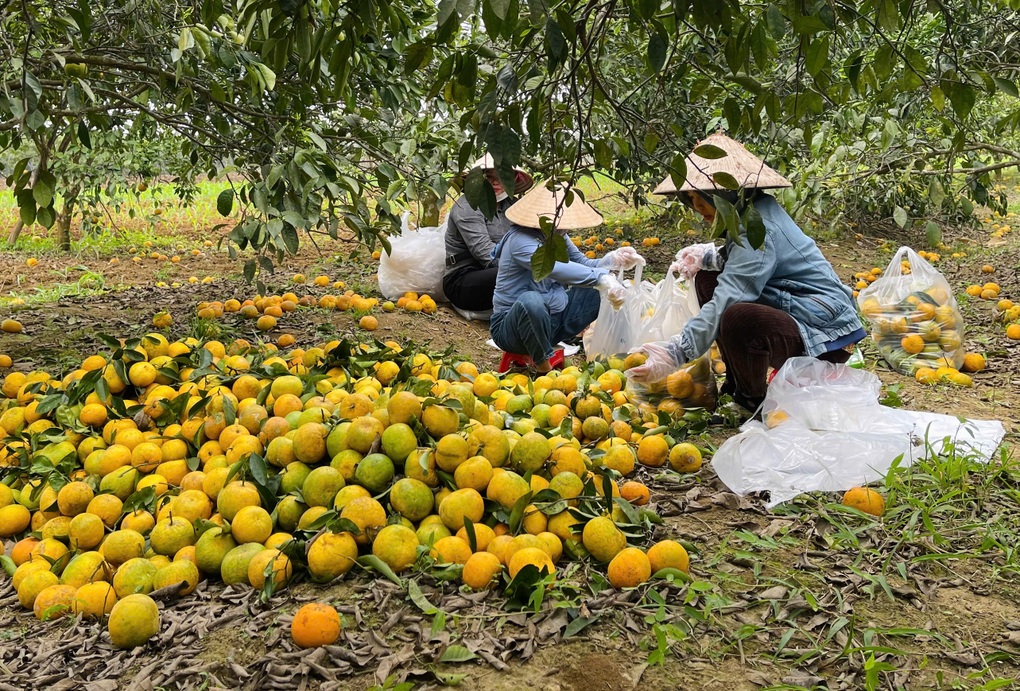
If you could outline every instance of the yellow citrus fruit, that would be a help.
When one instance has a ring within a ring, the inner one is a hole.
[[[431,551],[432,557],[439,563],[465,564],[472,554],[468,543],[464,540],[458,537],[450,535],[439,539],[435,542]]]
[[[347,572],[353,567],[358,556],[358,547],[352,535],[346,532],[338,533],[324,532],[313,540],[310,545],[306,556],[309,572],[313,580],[320,582],[327,582]]]
[[[653,574],[663,569],[672,568],[685,572],[689,570],[689,556],[682,544],[672,540],[663,540],[656,543],[649,548],[647,555]]]
[[[85,584],[78,588],[72,604],[72,610],[74,614],[81,614],[84,618],[99,619],[109,614],[117,601],[117,597],[112,585],[106,582],[99,581]]]
[[[984,356],[979,353],[972,353],[965,353],[962,370],[966,372],[979,372],[985,369],[986,363]]]
[[[675,471],[684,473],[695,472],[702,467],[702,456],[700,450],[692,444],[684,442],[676,445],[670,450],[669,457],[669,461],[671,466]]]
[[[480,590],[490,586],[502,570],[503,566],[499,558],[495,555],[485,550],[471,555],[464,565],[462,573],[462,580],[469,587],[475,590]]]
[[[925,342],[922,337],[916,334],[911,334],[901,339],[900,345],[903,350],[909,354],[916,354],[921,352],[924,348]]]
[[[267,578],[272,577],[274,585],[278,588],[284,586],[290,579],[292,572],[291,559],[277,549],[263,549],[252,557],[248,567],[248,580],[250,585],[257,590],[261,590],[266,582]]]
[[[59,584],[58,576],[48,569],[49,564],[42,564],[22,572],[24,574],[16,588],[18,598],[20,603],[25,609],[32,610],[37,596],[45,589]]]
[[[394,511],[411,521],[419,521],[429,514],[433,510],[434,496],[430,488],[422,481],[409,477],[405,477],[393,484],[390,490],[389,500]]]
[[[33,608],[36,618],[42,621],[46,621],[70,615],[78,587],[71,585],[57,584],[48,586],[39,592],[34,601]]]
[[[585,526],[582,533],[582,541],[585,548],[597,561],[608,562],[626,547],[626,537],[623,533],[610,518],[598,517],[589,521]]]
[[[153,589],[157,590],[168,587],[183,584],[178,591],[179,596],[187,595],[194,591],[200,579],[199,569],[194,562],[187,559],[180,559],[171,562],[156,571],[153,577]]]
[[[131,594],[118,601],[111,610],[108,622],[108,629],[112,643],[116,648],[129,649],[143,645],[160,630],[160,618],[157,604],[146,594]]]
[[[670,452],[669,444],[661,434],[643,437],[638,444],[637,457],[639,462],[650,467],[661,467],[666,461],[669,456]]]
[[[139,557],[129,560],[119,566],[114,576],[112,585],[118,598],[123,598],[129,595],[138,593],[147,594],[153,590],[153,581],[158,567],[148,559]]]
[[[465,520],[469,518],[474,524],[480,522],[484,514],[484,500],[476,489],[466,488],[457,490],[446,497],[439,505],[438,510],[444,524],[451,530],[457,530],[464,526]]]
[[[638,548],[628,547],[618,553],[609,564],[607,574],[611,585],[615,588],[619,589],[637,586],[647,581],[650,577],[652,572],[649,558]]]
[[[526,547],[515,552],[510,559],[508,566],[509,576],[514,579],[520,571],[527,566],[531,565],[536,567],[541,573],[555,574],[555,566],[550,556],[546,550],[538,547]]]
[[[145,550],[145,537],[137,531],[122,529],[108,534],[101,547],[101,551],[106,561],[115,566],[122,564],[134,558],[141,557]]]
[[[300,608],[296,613],[291,623],[291,634],[295,644],[302,648],[310,648],[333,644],[339,638],[342,626],[340,616],[336,609],[331,606],[321,603],[309,603]]]
[[[386,512],[382,505],[372,497],[358,497],[346,504],[341,511],[340,516],[353,522],[358,528],[360,532],[355,538],[358,544],[370,544],[378,533],[386,524]]]
[[[844,494],[842,502],[845,505],[875,516],[881,516],[885,510],[885,501],[881,494],[869,488],[861,487],[853,487]]]
[[[257,542],[264,543],[273,532],[273,520],[269,513],[260,506],[246,506],[239,510],[234,519],[230,524],[232,536],[238,544]]]
[[[372,543],[372,553],[391,568],[395,572],[399,573],[407,569],[415,562],[419,540],[414,530],[398,523],[385,526],[379,531]]]
[[[647,504],[650,499],[650,492],[647,486],[640,482],[634,481],[630,481],[623,484],[620,489],[621,497],[634,505],[639,506]]]

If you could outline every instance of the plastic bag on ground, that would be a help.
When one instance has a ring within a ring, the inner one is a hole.
[[[399,299],[406,291],[427,294],[437,301],[444,301],[443,280],[445,269],[445,244],[446,222],[438,227],[426,227],[413,230],[408,226],[409,213],[405,212],[402,218],[402,231],[400,235],[390,238],[391,251],[381,253],[378,275],[379,290],[387,299]]]
[[[959,454],[970,454],[987,463],[1004,436],[1004,426],[998,421],[962,420],[954,416],[889,408],[877,402],[881,384],[875,374],[807,357],[789,359],[771,383],[762,410],[764,423],[748,422],[739,434],[724,442],[711,461],[718,476],[734,493],[768,492],[767,505],[771,507],[809,491],[841,491],[884,478],[896,460],[905,467],[930,454],[943,454],[951,444]]]
[[[481,321],[490,322],[493,310],[475,311],[464,310],[454,305],[453,308],[460,316],[469,321]]]
[[[583,341],[586,356],[589,361],[617,356],[623,356],[631,349],[640,344],[640,332],[642,316],[649,301],[647,286],[642,285],[641,277],[643,268],[640,264],[634,271],[633,280],[624,280],[624,270],[617,271],[618,280],[627,288],[622,306],[617,310],[611,304],[606,293],[602,292],[599,313],[594,323],[584,332]]]
[[[638,403],[638,407],[641,412],[666,412],[675,416],[683,414],[685,410],[693,408],[703,408],[713,412],[716,406],[718,395],[718,388],[714,374],[710,355],[706,354],[684,365],[661,382],[645,384],[628,380],[626,389],[629,398]]]
[[[860,292],[857,299],[861,311],[871,324],[872,334],[882,356],[895,370],[903,374],[913,375],[922,367],[937,368],[943,366],[959,369],[963,362],[964,323],[950,286],[942,274],[909,247],[901,247],[893,257],[884,274]]]

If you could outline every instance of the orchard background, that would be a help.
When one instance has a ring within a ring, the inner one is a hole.
[[[112,360],[119,343],[156,331],[172,341],[274,343],[285,353],[334,341],[390,341],[453,366],[469,360],[485,373],[499,361],[482,324],[465,323],[446,307],[385,311],[375,280],[379,256],[406,209],[417,226],[436,226],[456,194],[489,209],[495,198],[482,176],[459,173],[484,150],[492,153],[503,176],[519,164],[541,177],[569,178],[606,217],[606,226],[575,237],[590,252],[629,242],[648,258],[650,278],[660,278],[678,247],[716,234],[679,209],[648,193],[664,175],[683,176],[683,155],[716,128],[742,140],[795,183],[781,198],[851,287],[905,244],[933,253],[962,307],[966,349],[987,358],[972,387],[925,385],[888,369],[869,340],[863,344],[866,366],[881,376],[887,404],[1002,421],[1009,432],[1000,454],[987,466],[954,454],[890,474],[885,482],[886,514],[878,519],[842,506],[835,495],[809,494],[769,512],[758,498],[737,498],[711,472],[711,452],[735,431],[688,420],[676,427],[704,452],[707,463],[693,474],[639,464],[632,477],[646,485],[661,523],[648,521],[642,547],[662,538],[680,541],[691,555],[689,574],[651,580],[631,590],[610,587],[604,566],[587,560],[560,563],[560,578],[515,591],[465,589],[457,573],[424,559],[392,581],[368,563],[325,587],[302,576],[272,594],[204,579],[190,595],[164,594],[159,631],[144,647],[115,651],[103,625],[71,617],[43,623],[21,608],[8,578],[0,576],[0,686],[111,689],[134,682],[144,688],[538,688],[543,689],[1006,688],[1016,684],[1020,638],[1016,440],[1020,341],[1007,335],[1016,318],[1000,300],[1020,301],[1020,253],[1014,230],[1020,208],[1019,16],[1015,2],[720,3],[629,0],[590,2],[449,1],[407,7],[390,2],[0,3],[0,232],[0,320],[17,320],[21,333],[0,333],[0,352],[13,360],[1,373],[44,371],[59,380],[96,354]],[[335,646],[301,650],[290,640],[290,620],[300,605],[314,601],[334,604],[345,629]],[[207,305],[287,293],[304,300],[272,324]],[[996,283],[994,300],[967,288]]]

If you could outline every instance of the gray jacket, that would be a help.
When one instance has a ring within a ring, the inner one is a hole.
[[[445,239],[447,261],[446,275],[467,266],[474,265],[484,268],[496,265],[491,256],[494,246],[509,230],[511,223],[505,218],[505,213],[514,200],[511,196],[498,203],[496,213],[491,219],[486,219],[481,210],[473,209],[468,202],[466,196],[461,196],[453,205],[448,215]],[[457,261],[452,264],[448,261],[450,257],[457,257]]]

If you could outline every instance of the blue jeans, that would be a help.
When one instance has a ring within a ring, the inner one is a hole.
[[[490,332],[495,343],[505,352],[529,355],[535,363],[541,363],[549,359],[555,352],[555,344],[565,339],[575,337],[598,316],[600,301],[599,293],[595,288],[572,287],[567,291],[568,303],[565,310],[556,314],[550,314],[541,293],[534,291],[523,292],[510,310],[493,315],[490,324]]]

